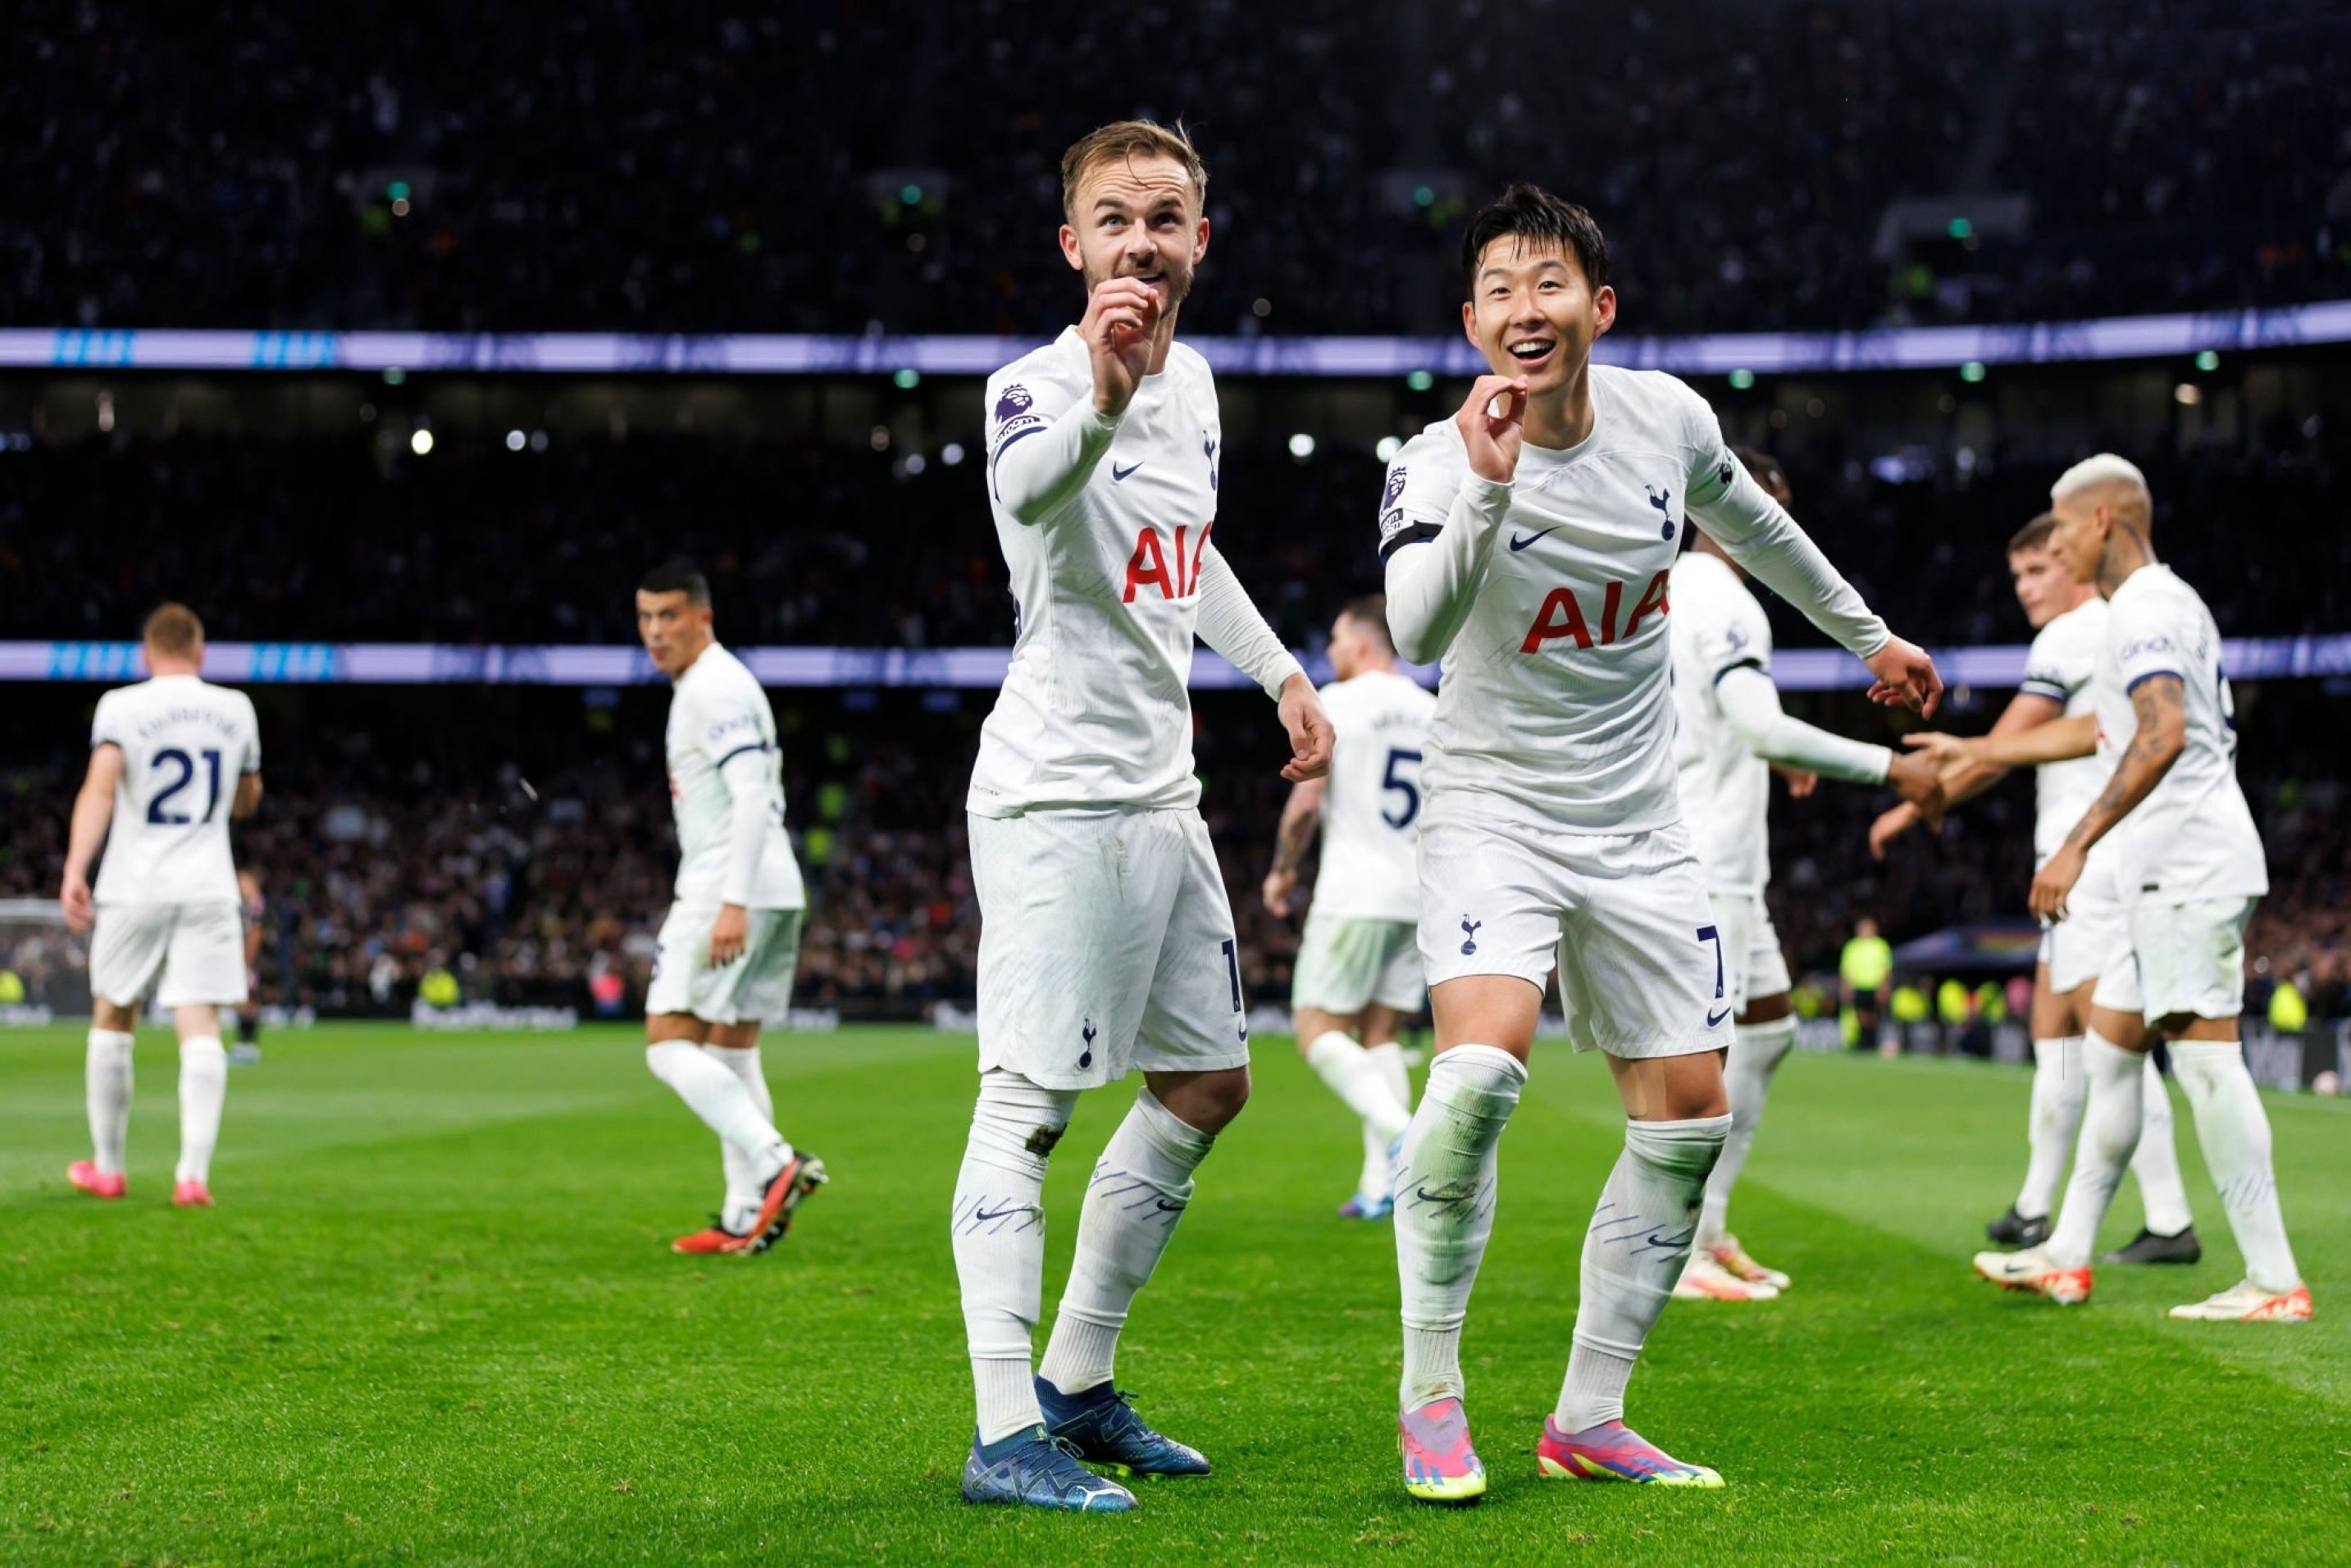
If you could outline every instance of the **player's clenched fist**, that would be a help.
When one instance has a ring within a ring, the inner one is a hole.
[[[1511,481],[1521,447],[1530,382],[1527,378],[1488,374],[1478,378],[1455,421],[1465,443],[1471,471],[1488,481],[1499,484]]]
[[[1101,282],[1092,292],[1079,330],[1090,354],[1094,383],[1093,405],[1102,413],[1114,416],[1123,413],[1149,369],[1161,313],[1159,298],[1150,287],[1134,277],[1112,277]]]

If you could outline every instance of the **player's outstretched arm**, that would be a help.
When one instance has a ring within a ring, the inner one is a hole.
[[[1463,439],[1469,467],[1440,532],[1432,539],[1394,549],[1386,563],[1387,619],[1396,650],[1408,662],[1426,664],[1442,657],[1470,612],[1509,504],[1511,483],[1521,445],[1528,383],[1525,379],[1489,375],[1478,378],[1454,422]]]
[[[2096,722],[2094,716],[2086,714],[2050,720],[2031,728],[2003,732],[1999,727],[1984,737],[1966,737],[1928,731],[1904,736],[1904,745],[1930,756],[1938,765],[1948,768],[1970,766],[2007,768],[2068,760],[2094,755],[2096,747]]]
[[[2151,794],[2186,748],[2184,684],[2179,676],[2168,674],[2146,676],[2130,688],[2137,729],[2107,785],[2033,879],[2030,905],[2036,915],[2049,919],[2064,919],[2071,889],[2082,873],[2089,850]]]
[[[69,929],[77,933],[88,932],[93,924],[94,911],[88,874],[110,826],[116,791],[121,778],[124,759],[119,745],[100,744],[93,749],[85,780],[76,797],[70,815],[69,841],[61,881],[60,904]]]
[[[1287,800],[1279,823],[1273,864],[1260,887],[1263,901],[1270,913],[1285,917],[1293,912],[1290,898],[1296,886],[1299,868],[1319,824],[1327,781],[1319,779],[1297,782]]]
[[[1084,392],[1063,382],[1056,389],[1027,389],[1041,402],[1001,420],[995,433],[991,462],[995,494],[1012,517],[1026,527],[1043,523],[1061,511],[1084,487],[1108,449],[1148,367],[1159,310],[1156,296],[1134,278],[1111,278],[1096,287],[1078,330],[1088,350],[1092,386]],[[1046,414],[1051,390],[1069,400],[1057,414]],[[990,410],[1001,410],[1005,389],[990,385]]]
[[[2040,727],[2063,717],[2063,705],[2032,692],[2020,692],[2013,695],[1986,738],[1999,743]],[[2006,765],[1970,758],[1954,762],[1939,762],[1946,807],[1954,807],[1984,792],[2011,771]],[[1917,824],[1921,817],[1907,800],[1879,816],[1871,826],[1868,841],[1873,859],[1884,861],[1891,843]]]
[[[1750,751],[1768,761],[1850,782],[1891,785],[1932,823],[1939,823],[1945,800],[1937,768],[1924,758],[1912,759],[1883,746],[1848,740],[1784,713],[1774,683],[1761,669],[1740,665],[1725,672],[1717,682],[1717,698],[1725,716]]]
[[[1218,550],[1211,544],[1203,550],[1198,581],[1199,600],[1198,634],[1201,640],[1256,682],[1279,704],[1279,714],[1291,744],[1291,760],[1282,768],[1283,776],[1294,781],[1321,777],[1328,768],[1333,733],[1311,681],[1267,622]]]

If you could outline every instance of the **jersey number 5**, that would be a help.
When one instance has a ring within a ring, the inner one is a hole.
[[[203,817],[193,819],[184,813],[166,811],[166,804],[189,786],[194,777],[195,764],[186,752],[175,747],[158,751],[150,762],[159,772],[168,765],[178,767],[178,776],[152,799],[147,814],[148,822],[162,825],[187,825],[193,821],[209,821],[219,802],[221,789],[222,753],[215,749],[207,749],[200,753],[207,768],[208,794]]]
[[[1416,820],[1421,804],[1416,771],[1422,760],[1421,751],[1393,747],[1388,752],[1382,784],[1383,792],[1400,793],[1403,798],[1400,810],[1383,810],[1382,818],[1393,830],[1403,831]],[[1410,765],[1411,773],[1399,772],[1406,765]]]

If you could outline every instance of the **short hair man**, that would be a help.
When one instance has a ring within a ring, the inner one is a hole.
[[[698,570],[674,563],[648,572],[634,594],[638,631],[649,659],[674,685],[664,744],[680,857],[673,905],[659,932],[654,971],[646,996],[648,1066],[719,1136],[726,1187],[723,1209],[712,1226],[675,1239],[673,1249],[686,1254],[739,1254],[764,1251],[786,1233],[799,1205],[829,1178],[822,1163],[778,1133],[757,1043],[763,1024],[783,1024],[789,1012],[806,894],[786,829],[780,753],[772,709],[756,676],[716,640],[709,585]]]
[[[248,987],[229,824],[257,810],[262,790],[257,717],[249,696],[204,680],[204,629],[185,605],[166,602],[148,618],[141,635],[150,679],[106,693],[96,706],[87,777],[74,802],[59,901],[70,929],[91,932],[89,968],[93,1005],[86,1082],[94,1157],[68,1167],[72,1186],[102,1199],[126,1196],[124,1166],[137,1011],[149,992],[172,1014],[180,1042],[181,1149],[172,1197],[179,1207],[212,1207],[209,1175],[225,1103],[227,1056],[220,1038],[219,1009],[246,1002]],[[105,851],[94,890],[88,873],[103,843]]]
[[[2144,1128],[2145,1052],[2164,1037],[2194,1113],[2200,1143],[2245,1262],[2246,1279],[2205,1301],[2173,1307],[2172,1317],[2200,1321],[2307,1321],[2313,1307],[2282,1222],[2267,1117],[2244,1060],[2238,1027],[2243,1001],[2243,929],[2268,885],[2262,845],[2236,776],[2232,694],[2221,668],[2220,633],[2203,601],[2155,555],[2151,493],[2136,465],[2103,453],[2071,467],[2053,485],[2053,548],[2076,580],[2095,583],[2109,607],[2092,711],[2007,739],[1912,737],[1947,763],[2037,764],[2099,753],[2115,758],[2107,782],[2035,874],[2030,904],[2038,916],[2064,921],[2097,845],[2114,836],[2131,953],[2097,980],[2083,1053],[2087,1098],[2074,1172],[2049,1241],[2020,1251],[1979,1253],[1977,1271],[2005,1288],[2034,1291],[2064,1305],[2089,1299],[2095,1234]]]

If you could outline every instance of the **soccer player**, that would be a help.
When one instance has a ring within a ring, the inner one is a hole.
[[[2124,902],[2115,877],[2116,845],[2109,841],[2088,858],[2064,921],[2044,925],[2030,1021],[2035,1061],[2029,1111],[2028,1169],[2015,1201],[1986,1228],[1990,1239],[2011,1247],[2037,1247],[2050,1235],[2050,1217],[2081,1120],[2084,1102],[2081,1038],[2095,983],[2129,952]],[[2093,584],[2075,581],[2050,546],[2056,517],[2043,513],[2011,538],[2007,556],[2016,594],[2035,633],[2020,688],[1990,733],[1998,740],[2091,712],[2094,678],[2106,628],[2107,606]],[[2170,1103],[2151,1054],[2146,1059],[2143,1130],[2131,1163],[2140,1183],[2147,1222],[2133,1242],[2101,1261],[2193,1263],[2201,1257],[2175,1150]],[[2036,770],[2035,862],[2045,864],[2105,783],[2110,770],[2090,757],[2042,764]],[[1960,762],[1942,775],[1947,796],[1954,803],[1978,795],[2007,773],[2005,768]],[[1885,812],[1872,826],[1868,844],[1876,859],[1919,819],[1907,801]]]
[[[1673,1293],[1679,1299],[1770,1300],[1788,1287],[1788,1275],[1753,1260],[1726,1227],[1729,1197],[1754,1139],[1773,1075],[1795,1041],[1790,974],[1764,898],[1770,874],[1767,818],[1771,768],[1893,789],[1929,818],[1939,816],[1943,794],[1936,766],[1917,755],[1843,738],[1784,714],[1771,673],[1772,641],[1769,619],[1728,552],[1703,531],[1687,530],[1690,547],[1671,568],[1669,633],[1677,788],[1705,878],[1713,926],[1719,935],[1734,1030],[1725,1065],[1731,1124],[1708,1180],[1688,1262]],[[1792,494],[1781,465],[1761,453],[1741,448],[1734,455],[1768,497],[1784,509]]]
[[[690,1254],[746,1254],[766,1250],[788,1230],[798,1207],[828,1178],[822,1161],[789,1144],[778,1130],[757,1043],[763,1023],[783,1023],[789,1010],[806,894],[785,826],[780,754],[771,706],[756,676],[715,637],[713,603],[705,578],[688,565],[671,564],[648,572],[634,595],[638,630],[651,662],[674,684],[666,730],[666,758],[680,857],[673,905],[661,928],[646,1000],[648,1066],[719,1136],[726,1190],[722,1210],[708,1228],[675,1239],[674,1250]]]
[[[1927,654],[1891,633],[1730,454],[1707,403],[1672,376],[1591,364],[1592,345],[1615,319],[1604,238],[1587,212],[1534,187],[1517,184],[1471,219],[1465,235],[1465,331],[1490,364],[1454,419],[1427,427],[1391,464],[1380,522],[1391,627],[1405,659],[1444,662],[1423,785],[1421,947],[1430,983],[1437,1052],[1401,1153],[1395,1216],[1405,1337],[1400,1433],[1406,1492],[1424,1500],[1475,1498],[1486,1486],[1463,1412],[1458,1337],[1495,1211],[1496,1146],[1523,1086],[1545,978],[1555,959],[1575,1045],[1605,1052],[1628,1118],[1624,1151],[1602,1193],[1585,1241],[1574,1351],[1537,1450],[1541,1474],[1713,1487],[1715,1472],[1672,1458],[1623,1425],[1623,1396],[1640,1347],[1684,1269],[1710,1171],[1730,1125],[1720,1061],[1734,1009],[1722,939],[1676,791],[1667,632],[1669,574],[1683,528],[1701,523],[1734,559],[1867,663],[1876,699],[1931,706],[1941,686]]]
[[[966,1500],[1079,1511],[1132,1510],[1133,1494],[1081,1468],[1075,1457],[1148,1475],[1206,1475],[1207,1460],[1143,1424],[1113,1382],[1114,1347],[1134,1295],[1150,1276],[1193,1192],[1193,1174],[1249,1096],[1247,1030],[1233,917],[1197,802],[1186,681],[1196,633],[1274,696],[1291,747],[1283,776],[1300,781],[1327,769],[1332,733],[1312,687],[1208,539],[1217,509],[1218,405],[1207,362],[1174,340],[1178,311],[1208,243],[1205,167],[1183,131],[1137,120],[1102,127],[1071,146],[1062,162],[1062,252],[1089,296],[1080,324],[991,376],[986,390],[989,497],[1018,609],[1016,643],[999,698],[985,725],[967,802],[972,873],[984,922],[977,964],[979,1091],[950,1223],[978,1416],[961,1489]],[[1042,1181],[1080,1094],[1139,1070],[1146,1082],[1096,1166],[1081,1208],[1073,1265],[1040,1368],[1030,1372],[1043,1265]]]
[[[1295,1033],[1302,1057],[1363,1124],[1364,1162],[1354,1195],[1339,1207],[1342,1217],[1378,1220],[1392,1212],[1393,1150],[1411,1115],[1410,1088],[1397,1024],[1420,1008],[1425,990],[1416,937],[1418,897],[1415,854],[1422,761],[1434,695],[1398,671],[1381,595],[1351,601],[1332,626],[1329,652],[1335,680],[1319,693],[1336,734],[1330,775],[1295,784],[1280,818],[1274,862],[1260,889],[1266,905],[1275,915],[1289,915],[1300,862],[1320,823],[1322,841],[1318,873],[1293,971],[1291,996]]]
[[[132,1050],[139,1007],[152,988],[159,1005],[172,1010],[180,1043],[181,1148],[172,1197],[178,1207],[213,1207],[208,1177],[225,1103],[227,1058],[220,1038],[219,1009],[243,1003],[248,997],[229,822],[252,816],[262,795],[258,722],[249,696],[203,680],[204,632],[200,620],[184,605],[166,602],[151,614],[142,632],[149,680],[106,693],[96,706],[88,773],[73,806],[59,900],[69,929],[91,933],[89,968],[93,1017],[88,1039],[86,1085],[94,1157],[68,1166],[72,1186],[102,1199],[125,1197],[124,1156],[133,1079]],[[103,842],[106,849],[94,892],[87,874]]]
[[[2220,634],[2201,598],[2157,559],[2152,541],[2152,496],[2137,466],[2104,453],[2069,468],[2053,486],[2053,548],[2076,580],[2094,582],[2109,605],[2091,713],[2059,719],[2005,740],[1918,737],[1941,760],[2024,766],[2105,752],[2116,758],[2107,783],[2035,874],[2030,903],[2038,916],[2064,921],[2095,847],[2112,837],[2131,956],[2101,976],[2093,993],[2082,1057],[2088,1097],[2074,1166],[2052,1237],[2041,1247],[1977,1255],[1977,1271],[2005,1288],[2035,1291],[2064,1305],[2087,1301],[2092,1290],[2091,1246],[2144,1127],[2145,1054],[2158,1035],[2165,1037],[2246,1266],[2245,1281],[2206,1300],[2172,1308],[2172,1317],[2208,1321],[2307,1321],[2313,1310],[2283,1227],[2274,1177],[2270,1128],[2240,1043],[2244,927],[2267,884],[2263,849],[2234,771],[2233,698],[2221,669]]]

